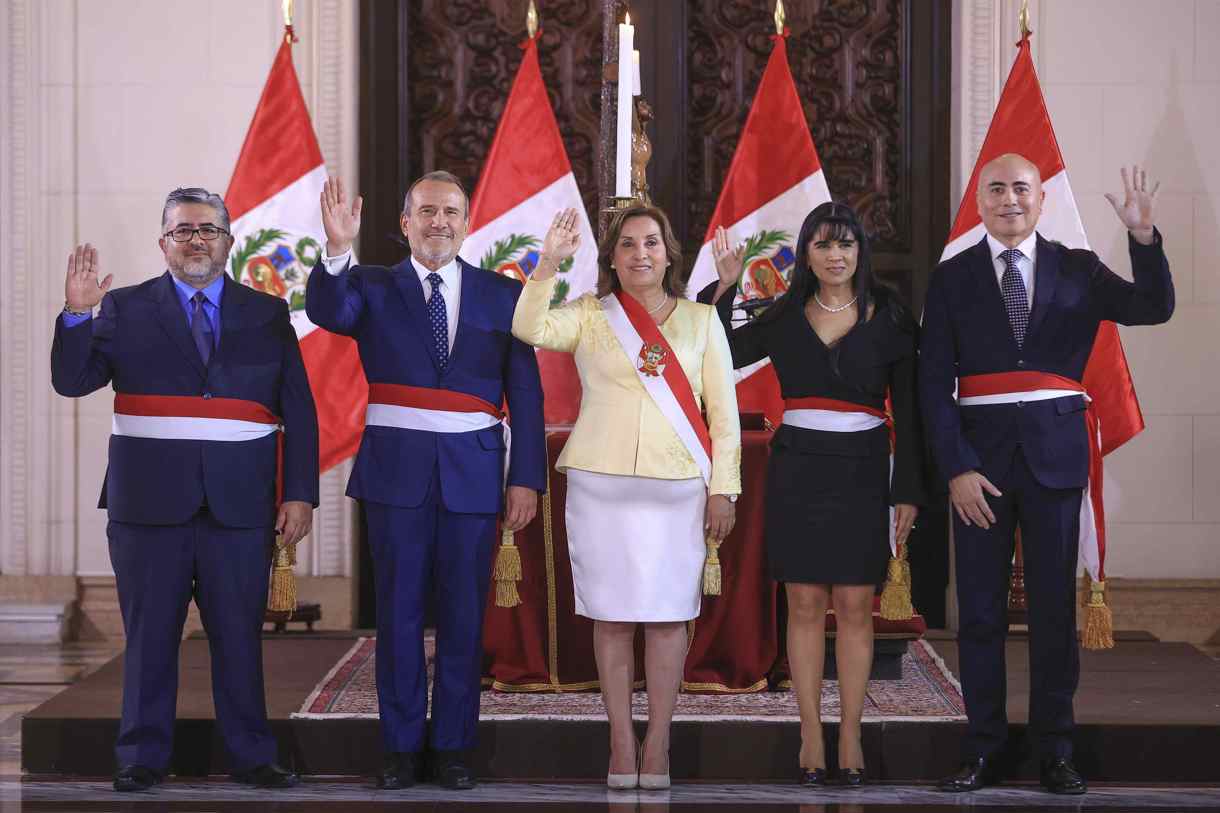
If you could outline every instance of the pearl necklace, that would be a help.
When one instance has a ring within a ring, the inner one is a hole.
[[[668,304],[669,300],[668,294],[667,293],[661,304],[655,308],[647,311],[648,315],[653,315],[661,310]]]
[[[858,297],[853,297],[852,300],[840,306],[835,307],[831,307],[822,302],[816,291],[815,290],[813,297],[818,305],[823,309],[831,313],[835,313],[842,312],[856,303]]]

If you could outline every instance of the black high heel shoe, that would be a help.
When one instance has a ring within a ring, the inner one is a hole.
[[[806,787],[825,787],[827,783],[827,772],[826,768],[806,769],[802,767],[799,784]]]
[[[840,784],[846,787],[862,787],[866,782],[866,772],[864,768],[844,768],[840,770]]]

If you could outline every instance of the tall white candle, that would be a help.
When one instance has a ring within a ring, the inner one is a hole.
[[[634,84],[632,72],[634,27],[630,23],[629,13],[623,23],[619,25],[618,62],[615,196],[620,197],[631,197],[631,170],[632,112]]]
[[[640,51],[634,50],[632,55],[633,59],[632,63],[633,67],[633,94],[637,96],[641,95],[642,91],[641,87],[640,68]]]

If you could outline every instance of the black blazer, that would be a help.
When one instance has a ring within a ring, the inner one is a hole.
[[[111,383],[117,393],[228,397],[258,402],[282,418],[284,429],[284,499],[318,504],[319,449],[316,411],[297,340],[285,301],[226,279],[220,305],[220,344],[205,368],[191,337],[185,314],[168,272],[141,284],[112,290],[103,298],[98,316],[68,329],[57,316],[51,357],[52,383],[58,394],[78,398]],[[205,501],[219,522],[230,527],[263,527],[275,524],[276,438],[275,434],[245,442],[152,439],[112,435],[109,444],[109,463],[99,502],[113,520],[139,524],[178,524],[190,518]]]
[[[1081,382],[1100,322],[1107,320],[1127,325],[1164,323],[1174,310],[1174,288],[1158,231],[1151,246],[1144,246],[1128,237],[1134,282],[1127,282],[1108,269],[1094,252],[1069,248],[1038,236],[1033,305],[1023,348],[1017,349],[986,239],[940,264],[933,274],[924,307],[920,362],[920,398],[933,452],[943,477],[949,478],[976,469],[994,482],[1005,474],[1018,443],[1036,479],[1048,488],[1079,488],[1088,482],[1088,453],[1084,397],[1075,396],[1030,403],[958,407],[955,397],[958,376],[1016,371],[1043,371]]]
[[[856,326],[830,348],[824,345],[806,318],[802,307],[792,307],[775,319],[755,322],[733,329],[730,322],[733,296],[725,294],[715,306],[728,334],[735,368],[745,367],[764,358],[771,358],[784,398],[824,397],[885,410],[887,392],[891,398],[895,433],[894,466],[890,494],[891,503],[924,504],[923,438],[916,397],[916,360],[917,326],[911,315],[888,290],[879,287],[874,290],[874,314],[870,320]],[[854,456],[890,455],[890,432],[885,426],[863,432],[827,432],[782,425],[776,431],[772,444],[808,453]],[[713,282],[697,295],[700,302],[710,303],[717,284]]]

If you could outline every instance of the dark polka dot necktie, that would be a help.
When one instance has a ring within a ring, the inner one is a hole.
[[[438,273],[432,272],[426,278],[431,287],[431,295],[427,303],[427,312],[440,365],[443,370],[447,365],[449,351],[448,330],[446,308],[446,302],[440,290],[442,279]]]
[[[1005,261],[1005,270],[1002,276],[1001,288],[1006,311],[1018,348],[1022,348],[1028,326],[1030,311],[1028,296],[1018,265],[1018,260],[1025,256],[1018,248],[1002,251],[999,257]]]

